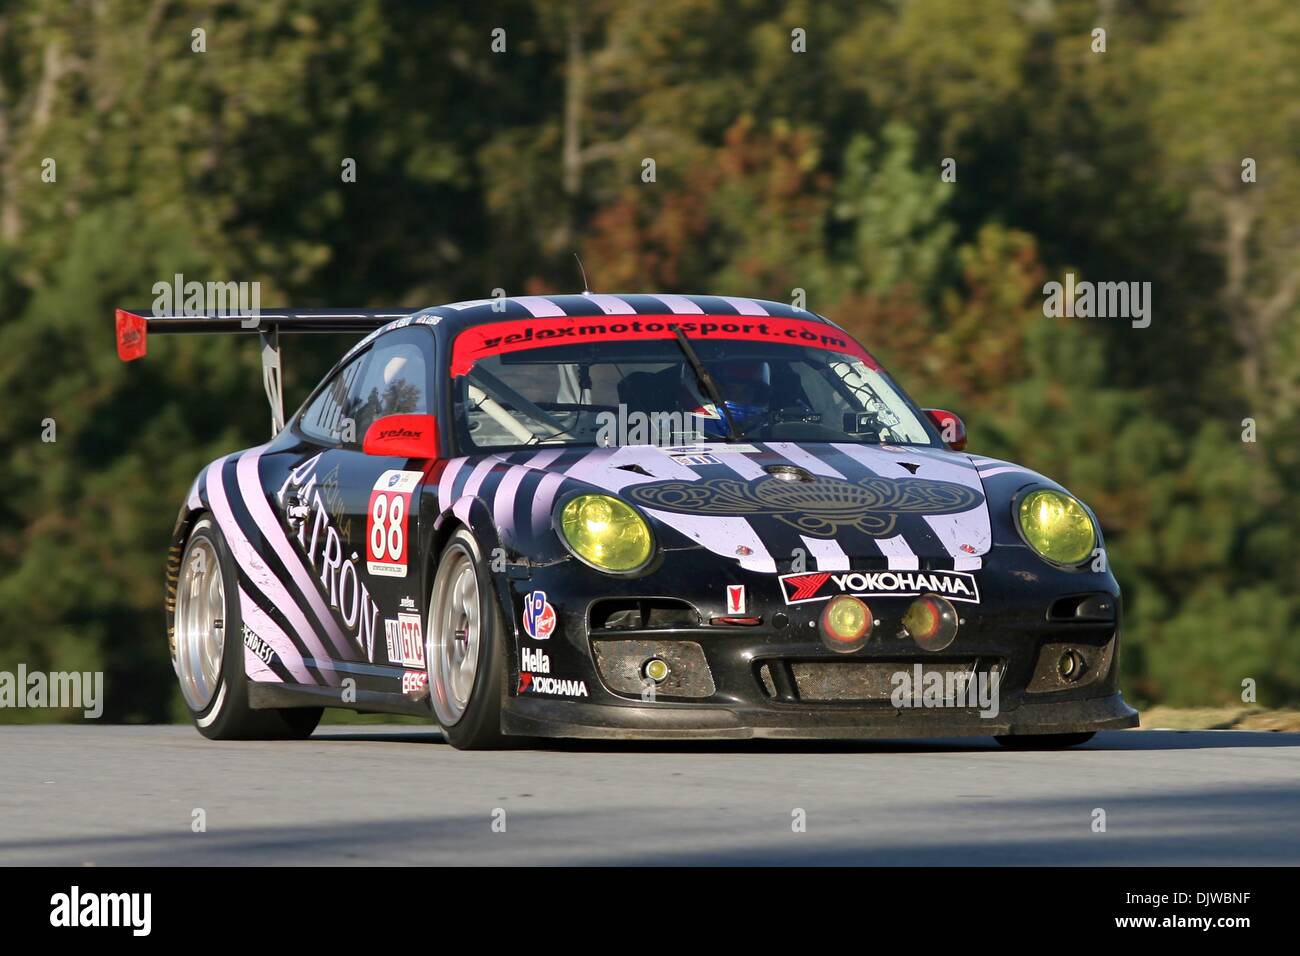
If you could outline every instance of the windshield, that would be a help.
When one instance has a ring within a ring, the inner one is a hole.
[[[680,344],[674,339],[620,341],[523,349],[479,358],[467,372],[451,379],[458,447],[466,451],[544,446],[652,444],[670,446],[719,441],[819,441],[935,445],[918,410],[884,372],[856,356],[820,348],[746,341],[702,341],[693,337],[689,342],[713,380],[724,407],[718,408]]]

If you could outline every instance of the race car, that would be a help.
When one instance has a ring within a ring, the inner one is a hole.
[[[1082,743],[1098,730],[1138,724],[1117,686],[1121,604],[1096,515],[1066,489],[1026,467],[965,452],[966,428],[953,412],[920,408],[862,345],[828,318],[776,302],[725,296],[591,293],[473,300],[412,311],[317,310],[170,316],[118,309],[116,339],[122,360],[142,358],[154,333],[258,334],[272,419],[271,441],[212,461],[195,479],[179,509],[167,564],[167,641],[181,691],[199,732],[213,739],[309,736],[326,707],[430,717],[456,749],[512,747],[533,738],[854,738],[992,735],[1007,746],[1060,747]],[[280,335],[295,332],[365,332],[287,421],[281,408]]]

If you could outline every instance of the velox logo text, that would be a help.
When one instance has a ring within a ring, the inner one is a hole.
[[[68,893],[56,893],[51,898],[50,924],[54,927],[131,927],[134,936],[148,936],[151,931],[151,893],[81,893],[78,886],[73,885]]]
[[[842,572],[818,572],[782,575],[780,579],[785,601],[789,605],[826,600],[839,594],[849,594],[860,597],[915,596],[925,593],[932,593],[958,601],[979,603],[980,599],[975,577],[972,573],[943,570],[921,571],[891,571]]]
[[[98,719],[103,713],[103,672],[28,672],[25,664],[19,664],[16,674],[0,670],[0,708],[77,708],[83,710],[83,716],[88,719]]]

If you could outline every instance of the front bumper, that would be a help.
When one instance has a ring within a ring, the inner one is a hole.
[[[846,655],[823,645],[817,624],[823,604],[787,605],[775,576],[722,566],[716,556],[693,551],[670,553],[652,573],[633,579],[613,579],[571,560],[507,575],[502,589],[514,646],[501,729],[515,735],[628,739],[707,738],[858,738],[1064,734],[1137,726],[1138,714],[1124,702],[1118,686],[1120,611],[1118,586],[1110,572],[1066,571],[1046,565],[1021,546],[994,547],[977,573],[981,603],[961,605],[962,624],[952,645],[936,653],[923,650],[900,630],[899,622],[913,598],[889,597],[869,601],[878,626],[865,647]],[[884,687],[890,674],[918,666],[998,675],[995,706],[899,706]],[[708,679],[675,693],[670,682],[649,701],[611,668],[612,649],[657,646],[692,649],[679,669],[705,669]],[[673,599],[694,609],[698,620],[658,627],[599,628],[595,609],[604,601]],[[555,606],[555,630],[545,641],[530,637],[520,625],[526,596],[540,592]],[[710,619],[725,616],[727,585],[744,585],[748,615],[762,618],[757,626],[716,626]],[[545,656],[545,674],[583,688],[581,695],[535,695],[539,655]],[[1088,596],[1107,599],[1109,617],[1062,617],[1059,611]],[[1087,663],[1085,677],[1070,682],[1058,678],[1054,665],[1066,651],[1079,653]],[[855,684],[845,663],[875,674]]]

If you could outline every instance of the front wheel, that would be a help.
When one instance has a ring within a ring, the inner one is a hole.
[[[995,736],[996,741],[1005,748],[1015,750],[1054,750],[1071,748],[1086,743],[1095,736],[1095,732],[1080,732],[1082,733],[1002,735]]]
[[[502,701],[505,691],[504,624],[477,543],[469,531],[462,527],[453,534],[440,556],[431,592],[426,633],[426,659],[430,696],[436,718],[448,743],[458,749],[499,749],[508,743],[500,728]]]
[[[250,709],[243,657],[242,626],[235,565],[220,529],[206,514],[193,526],[179,569],[172,627],[172,649],[173,664],[185,702],[199,732],[210,739],[289,739],[309,737],[323,715],[320,708],[257,710]]]

